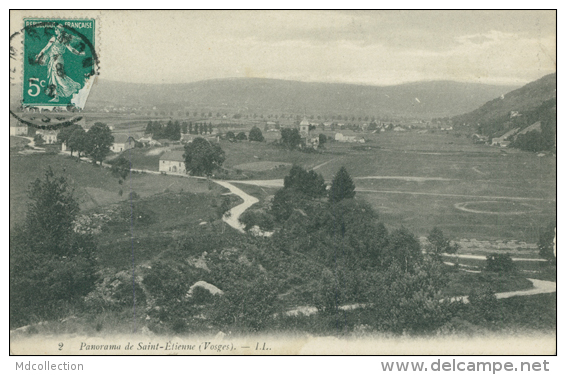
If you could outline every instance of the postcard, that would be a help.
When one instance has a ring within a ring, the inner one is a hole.
[[[27,10],[10,12],[10,178],[10,350],[13,355],[512,355],[552,355],[557,352],[556,239],[557,190],[556,10],[210,11]],[[53,361],[37,364],[48,370],[59,365]]]

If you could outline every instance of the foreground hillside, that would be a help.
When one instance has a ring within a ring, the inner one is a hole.
[[[390,86],[378,86],[331,83],[304,82],[253,78],[211,80],[182,84],[148,85],[144,84],[115,82],[101,80],[92,90],[87,104],[90,109],[108,105],[127,106],[135,106],[144,105],[175,109],[182,108],[220,110],[239,112],[265,114],[288,113],[304,113],[346,115],[366,115],[426,117],[430,118],[451,116],[470,111],[489,100],[508,92],[517,87],[445,81],[422,82]]]

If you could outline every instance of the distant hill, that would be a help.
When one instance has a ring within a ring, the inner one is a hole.
[[[230,113],[254,113],[261,114],[302,113],[328,115],[398,116],[428,118],[451,116],[471,111],[487,101],[513,90],[517,87],[446,81],[419,82],[392,86],[376,86],[333,83],[313,83],[270,79],[248,78],[234,78],[201,81],[183,84],[146,84],[128,83],[100,80],[93,88],[87,103],[87,108],[103,107],[108,105],[134,107],[141,106],[155,106],[161,109],[172,110],[177,109],[223,111]]]
[[[519,127],[523,128],[530,125],[535,122],[548,115],[548,111],[556,110],[556,72],[545,76],[522,87],[490,101],[473,111],[453,118],[453,121],[457,124],[466,124],[479,125],[481,131],[487,135],[492,135],[505,129],[514,124]]]
[[[510,142],[510,147],[515,147],[527,151],[556,151],[557,112],[556,91],[556,73],[543,77],[497,99],[488,102],[479,108],[469,113],[452,118],[455,125],[470,125],[481,134],[493,138],[504,136]],[[517,134],[507,137],[509,133]]]

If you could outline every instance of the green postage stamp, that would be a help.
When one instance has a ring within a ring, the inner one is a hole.
[[[23,107],[51,108],[58,107],[74,107],[82,110],[96,74],[95,30],[96,26],[94,19],[24,19],[23,40],[23,98],[22,103]]]

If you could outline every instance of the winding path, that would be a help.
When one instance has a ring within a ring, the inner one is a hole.
[[[495,295],[497,299],[511,298],[517,296],[522,296],[552,293],[556,292],[556,282],[534,279],[526,279],[532,282],[534,288],[524,290],[496,293]],[[302,314],[307,316],[318,313],[318,308],[311,306],[300,306],[286,312],[286,316],[296,316]],[[344,310],[353,310],[358,308],[367,306],[367,304],[351,304],[340,306],[339,309]],[[458,296],[456,297],[452,297],[451,300],[460,300],[465,304],[469,303],[468,296]]]
[[[245,201],[237,206],[236,206],[229,210],[229,214],[223,216],[223,220],[229,225],[240,232],[244,232],[244,226],[239,222],[239,218],[242,214],[246,210],[260,200],[246,193],[242,190],[233,185],[229,182],[220,180],[211,180],[214,182],[230,190],[233,194],[237,195]]]

